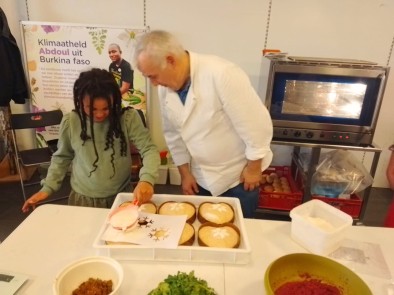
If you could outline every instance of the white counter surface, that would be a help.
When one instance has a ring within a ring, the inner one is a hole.
[[[101,209],[48,204],[38,207],[0,246],[0,270],[27,274],[30,278],[18,294],[41,295],[52,294],[52,283],[57,273],[66,265],[72,261],[86,256],[103,255],[102,250],[92,247],[93,243],[109,211],[108,209]],[[125,270],[125,279],[121,289],[121,294],[146,294],[170,274],[175,274],[179,271],[188,272],[194,270],[196,276],[204,279],[220,294],[232,295],[247,294],[265,294],[263,279],[265,271],[270,262],[283,255],[298,252],[308,252],[290,239],[290,222],[249,219],[244,219],[252,251],[250,263],[244,265],[186,262],[134,261],[120,261]],[[349,232],[348,239],[379,244],[390,270],[394,275],[394,229],[362,226],[353,226]],[[358,273],[367,283],[375,295],[394,295],[394,282],[390,286],[390,280]]]

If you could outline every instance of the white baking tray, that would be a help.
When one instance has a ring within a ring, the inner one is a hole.
[[[230,197],[211,197],[183,195],[156,194],[151,198],[158,208],[163,203],[169,201],[175,201],[179,202],[186,201],[193,203],[198,210],[199,205],[204,202],[225,202],[230,204],[233,208],[235,212],[235,217],[234,224],[239,228],[241,235],[240,247],[234,249],[207,247],[199,246],[197,240],[197,233],[200,223],[197,218],[193,225],[196,232],[196,236],[194,244],[190,246],[179,246],[174,249],[150,247],[138,245],[107,245],[101,238],[101,237],[109,225],[105,219],[103,225],[98,234],[94,242],[93,246],[106,252],[100,254],[106,254],[118,260],[140,260],[163,261],[179,261],[202,262],[218,263],[239,264],[247,264],[250,260],[251,250],[246,230],[244,225],[242,212],[239,199]],[[111,211],[122,203],[131,200],[133,197],[131,193],[119,193],[112,206]]]

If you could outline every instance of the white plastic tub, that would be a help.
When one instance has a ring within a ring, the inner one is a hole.
[[[108,255],[118,260],[133,260],[176,261],[205,262],[216,263],[241,264],[249,264],[250,258],[251,250],[247,234],[245,229],[243,217],[239,199],[230,197],[211,197],[184,195],[175,195],[155,194],[152,199],[158,208],[162,203],[169,201],[175,201],[179,202],[186,201],[193,203],[198,211],[199,204],[206,202],[225,202],[229,204],[233,207],[235,214],[234,224],[239,228],[241,235],[240,247],[232,249],[224,248],[203,247],[198,245],[197,236],[192,246],[179,246],[175,249],[150,247],[139,245],[127,245],[115,244],[107,245],[101,238],[101,237],[109,225],[104,219],[103,225],[94,242],[93,246],[103,251],[100,255]],[[111,210],[116,208],[122,203],[132,199],[132,193],[121,193],[117,195]],[[196,217],[193,225],[197,234],[200,223]]]
[[[170,166],[169,167],[169,172],[170,184],[173,185],[180,185],[181,183],[181,177],[178,169],[177,166],[173,165],[172,165]]]
[[[166,165],[160,165],[158,170],[159,174],[157,181],[156,179],[156,184],[165,184],[167,183],[168,173],[168,166]]]
[[[322,201],[314,199],[298,206],[294,208],[290,211],[290,216],[292,220],[291,225],[291,238],[309,251],[316,254],[325,255],[330,253],[338,248],[345,237],[346,231],[352,224],[353,220],[351,216],[328,204]]]

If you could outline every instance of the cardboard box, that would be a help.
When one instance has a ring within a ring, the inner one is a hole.
[[[332,206],[320,200],[314,199],[294,208],[290,211],[291,223],[291,235],[292,239],[311,252],[316,254],[325,255],[334,251],[338,248],[345,237],[346,230],[352,226],[353,220],[351,216]]]
[[[0,183],[4,183],[19,182],[20,178],[19,173],[17,173],[17,169],[16,165],[10,158],[8,154],[7,154],[0,163]],[[31,166],[27,167],[21,166],[21,172],[23,181],[29,181],[37,169],[38,166]]]

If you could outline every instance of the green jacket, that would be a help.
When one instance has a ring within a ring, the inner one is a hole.
[[[50,194],[60,189],[63,180],[71,164],[71,186],[74,191],[83,195],[94,198],[104,198],[116,195],[130,182],[131,172],[131,157],[129,152],[123,158],[120,154],[120,138],[114,138],[114,147],[115,153],[113,161],[115,168],[114,172],[111,161],[112,149],[105,150],[105,139],[109,124],[108,120],[98,123],[94,123],[94,132],[96,145],[99,158],[97,165],[97,169],[89,176],[90,172],[94,169],[93,164],[96,159],[92,140],[87,140],[84,145],[80,137],[81,129],[81,123],[77,113],[71,112],[64,115],[63,119],[60,125],[58,149],[53,155],[47,176],[42,182],[43,186],[41,190]],[[140,181],[146,181],[153,185],[158,176],[158,168],[160,164],[160,157],[157,148],[151,140],[149,130],[145,128],[136,110],[130,109],[125,111],[121,118],[121,125],[128,144],[128,152],[130,149],[129,143],[132,142],[138,149],[143,159],[143,166],[139,173]],[[90,137],[90,125],[87,121],[87,132]]]

